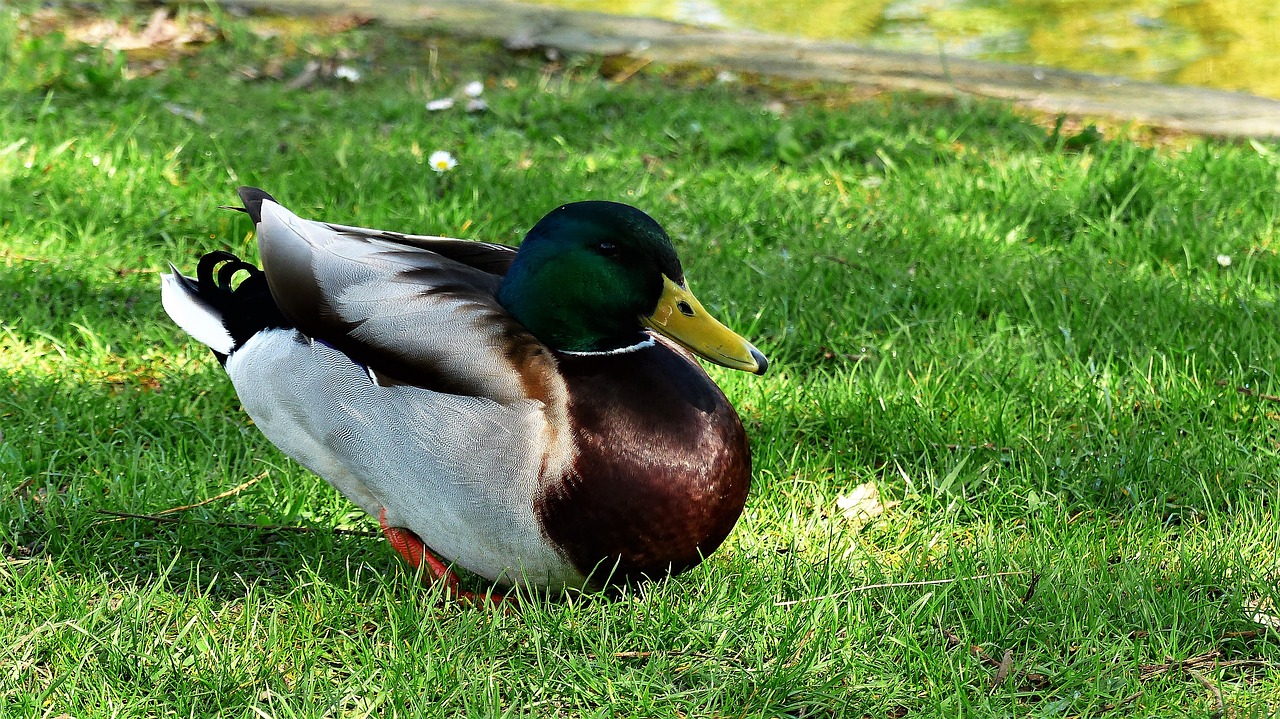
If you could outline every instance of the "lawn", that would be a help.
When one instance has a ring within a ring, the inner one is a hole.
[[[1207,139],[1030,115],[999,105],[717,75],[716,68],[643,67],[625,60],[508,52],[499,46],[397,31],[349,18],[288,20],[183,10],[170,28],[188,35],[121,54],[76,43],[89,21],[68,10],[0,9],[0,574],[0,717],[635,716],[639,717],[1274,716],[1280,709],[1280,314],[1280,144]],[[157,285],[167,260],[190,272],[200,254],[218,248],[257,258],[249,221],[227,209],[239,184],[262,186],[303,217],[513,243],[546,211],[570,199],[617,199],[645,209],[669,230],[702,302],[771,357],[766,377],[709,369],[739,410],[753,442],[755,485],[744,516],[724,546],[698,569],[615,598],[527,598],[517,612],[487,612],[451,603],[415,579],[363,514],[269,444],[251,425],[216,360],[164,316]],[[488,111],[467,113],[461,87],[480,79]],[[106,12],[137,30],[152,10],[112,5]],[[435,149],[454,153],[458,167],[437,175],[426,162]],[[456,95],[454,108],[428,112],[426,102]]]

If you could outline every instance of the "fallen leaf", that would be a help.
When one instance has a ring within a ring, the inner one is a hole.
[[[66,33],[69,38],[85,44],[102,46],[108,49],[120,51],[142,51],[166,47],[175,49],[188,44],[209,42],[214,36],[213,30],[202,22],[179,23],[169,16],[167,9],[160,8],[150,16],[145,27],[139,32],[117,21],[99,19],[73,27]]]
[[[1280,616],[1261,611],[1255,610],[1250,619],[1255,623],[1264,627],[1280,630]]]
[[[1012,665],[1013,649],[1006,649],[998,665],[996,674],[993,676],[991,691],[992,694],[996,693],[1009,676]]]
[[[368,24],[374,21],[374,17],[370,15],[352,14],[344,15],[333,16],[328,19],[328,30],[332,33],[342,33]]]
[[[860,526],[884,513],[888,509],[901,503],[896,501],[886,504],[882,503],[878,489],[874,482],[867,482],[856,487],[850,492],[837,498],[837,507],[845,517],[852,521],[856,526]]]
[[[173,102],[165,102],[163,105],[164,109],[170,113],[188,120],[198,125],[203,125],[205,121],[202,111],[191,109]]]
[[[319,76],[321,65],[318,61],[312,60],[305,65],[305,68],[286,85],[286,89],[291,90],[297,90],[302,89],[314,83]]]

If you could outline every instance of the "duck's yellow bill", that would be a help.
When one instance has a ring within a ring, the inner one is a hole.
[[[769,363],[759,350],[711,316],[689,290],[664,275],[664,290],[654,313],[642,319],[645,326],[676,342],[688,350],[709,361],[727,367],[763,375]]]

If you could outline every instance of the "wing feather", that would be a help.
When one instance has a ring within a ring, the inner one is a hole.
[[[271,200],[261,202],[258,239],[268,284],[284,315],[305,334],[328,343],[378,373],[400,382],[443,392],[490,398],[507,403],[549,394],[541,385],[555,366],[551,353],[503,310],[494,296],[504,273],[515,250],[506,246],[386,232],[304,220]]]
[[[341,234],[373,241],[380,240],[394,245],[405,246],[431,251],[482,271],[498,275],[505,275],[515,257],[516,248],[506,245],[438,236],[416,235],[329,223],[324,223],[331,229]]]

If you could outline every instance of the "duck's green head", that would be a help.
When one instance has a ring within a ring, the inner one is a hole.
[[[614,202],[590,201],[563,205],[545,216],[525,237],[497,295],[502,306],[541,341],[559,352],[606,353],[635,346],[646,341],[645,327],[660,333],[709,361],[728,367],[763,374],[768,362],[756,348],[713,318],[688,290],[679,261],[668,236],[658,223],[637,208]]]

